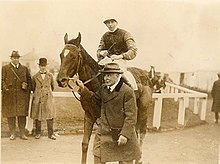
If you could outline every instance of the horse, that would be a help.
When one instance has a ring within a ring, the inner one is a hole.
[[[61,63],[59,72],[56,79],[59,87],[67,87],[67,86],[71,87],[69,84],[70,79],[76,75],[78,75],[78,77],[90,91],[96,92],[102,83],[102,76],[99,76],[99,72],[101,67],[87,52],[81,44],[81,36],[80,32],[77,37],[78,38],[68,40],[68,34],[66,33],[64,37],[64,42],[65,44],[63,49],[60,54]],[[144,70],[134,67],[128,68],[128,70],[133,74],[135,79],[137,83],[138,89],[135,93],[137,99],[138,115],[136,128],[139,135],[138,135],[140,147],[141,148],[147,129],[147,110],[152,104],[152,90],[148,84],[149,79],[146,72]],[[82,143],[82,149],[81,164],[86,164],[88,147],[93,128],[94,122],[95,124],[97,118],[96,113],[96,109],[93,108],[90,102],[84,101],[83,97],[80,97],[80,102],[82,107],[85,112],[84,119],[84,131]],[[137,159],[137,161],[141,159]]]

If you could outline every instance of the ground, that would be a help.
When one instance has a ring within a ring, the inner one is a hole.
[[[196,127],[159,133],[148,133],[145,139],[143,146],[143,158],[144,164],[218,164],[219,153],[220,133],[220,124],[208,123]],[[28,141],[25,141],[18,138],[12,142],[7,138],[2,138],[1,142],[2,148],[2,164],[33,164],[37,163],[42,164],[80,164],[81,149],[81,145],[82,135],[59,135],[56,141],[51,140],[44,136],[41,139],[37,140],[30,136]],[[89,148],[88,157],[88,164],[93,164],[92,149],[93,135],[91,139],[91,143]]]

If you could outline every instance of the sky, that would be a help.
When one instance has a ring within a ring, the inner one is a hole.
[[[0,1],[0,45],[1,60],[9,60],[9,56],[13,50],[18,50],[22,56],[33,50],[42,57],[44,56],[59,62],[59,55],[63,48],[64,44],[64,36],[67,32],[70,39],[76,37],[80,31],[82,38],[81,44],[96,61],[96,51],[101,37],[107,29],[103,22],[106,18],[114,18],[119,22],[118,27],[129,31],[135,39],[138,50],[137,57],[128,64],[131,66],[136,66],[144,69],[149,70],[151,65],[155,66],[156,70],[164,72],[188,72],[200,70],[220,70],[220,1],[214,0],[128,0],[74,0],[68,1],[64,0],[26,1]]]

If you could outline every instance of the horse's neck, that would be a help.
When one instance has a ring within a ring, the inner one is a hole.
[[[90,79],[91,79],[97,75],[99,71],[99,66],[97,62],[87,53],[85,49],[81,46],[82,60],[82,66],[79,72],[79,78],[84,82]],[[99,77],[97,78],[96,78],[87,84],[87,86],[90,90],[94,91],[98,90],[97,89],[101,84],[101,78]]]

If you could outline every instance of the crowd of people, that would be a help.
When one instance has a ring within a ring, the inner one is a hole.
[[[93,101],[96,107],[100,111],[98,121],[98,128],[95,136],[93,152],[95,164],[103,164],[107,162],[119,161],[122,164],[132,164],[134,160],[139,159],[141,154],[135,130],[135,126],[137,121],[137,111],[136,98],[134,92],[137,88],[132,81],[132,77],[127,73],[126,62],[135,58],[137,54],[137,50],[134,39],[128,31],[121,29],[117,27],[118,23],[116,19],[108,19],[103,22],[107,26],[108,30],[101,38],[97,52],[97,56],[99,63],[104,65],[103,69],[99,71],[103,74],[103,83],[100,87],[99,91],[95,93],[87,89],[84,85],[82,81],[78,80],[76,82],[79,87],[79,93],[89,101]],[[41,134],[41,125],[42,121],[47,121],[48,139],[56,140],[53,130],[53,124],[55,116],[55,110],[53,100],[54,81],[52,75],[47,69],[48,62],[46,58],[40,58],[38,64],[40,69],[32,78],[27,67],[21,64],[19,60],[21,56],[18,51],[13,51],[10,57],[11,61],[10,63],[2,67],[2,115],[7,118],[10,134],[10,140],[16,140],[16,120],[17,120],[21,139],[25,140],[29,139],[25,134],[26,117],[28,113],[30,97],[31,92],[33,92],[33,99],[31,107],[31,118],[35,120],[35,138],[40,140]],[[212,110],[215,114],[216,123],[218,123],[218,115],[220,111],[220,73],[218,73],[219,80],[214,83],[212,91],[212,95],[214,100]],[[160,75],[156,75],[158,79],[155,83],[155,89],[158,94],[162,91],[158,89],[165,87]]]

